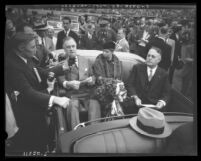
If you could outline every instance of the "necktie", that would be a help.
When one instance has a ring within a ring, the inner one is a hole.
[[[150,82],[153,76],[152,69],[150,69],[149,77],[148,78]]]

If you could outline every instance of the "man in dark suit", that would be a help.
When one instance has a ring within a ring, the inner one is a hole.
[[[177,26],[173,26],[172,28],[173,32],[171,36],[169,37],[174,40],[175,40],[175,48],[173,60],[172,64],[170,68],[169,75],[170,82],[172,85],[172,82],[174,74],[175,69],[179,62],[179,59],[181,59],[181,48],[182,46],[181,33],[182,26],[178,25]]]
[[[90,99],[90,95],[93,92],[93,86],[95,83],[95,78],[93,74],[91,66],[92,66],[90,62],[85,58],[76,54],[77,50],[77,48],[75,40],[71,37],[67,37],[64,41],[63,47],[65,52],[66,57],[66,61],[68,62],[70,69],[64,72],[64,75],[59,77],[58,80],[61,86],[66,89],[66,95],[69,97],[74,97],[74,98],[71,102],[70,108],[67,109],[67,121],[69,129],[70,130],[71,130],[77,125],[80,123],[79,112],[80,111],[85,109],[88,110],[88,118],[89,120],[93,120],[99,118],[100,118],[100,107],[99,102],[93,99]],[[84,94],[89,95],[83,98],[78,97],[75,95],[81,95],[79,94]]]
[[[166,73],[164,69],[160,68],[158,65],[161,60],[161,51],[160,49],[155,47],[151,47],[147,55],[146,62],[145,64],[141,64],[135,65],[134,66],[132,70],[128,79],[128,86],[127,91],[128,89],[128,94],[134,99],[135,103],[135,105],[139,107],[143,104],[151,104],[155,105],[155,108],[159,110],[163,110],[161,109],[166,106],[166,105],[169,101],[170,95],[170,86],[168,78],[168,74]],[[132,109],[136,112],[138,111],[138,107],[137,109]]]
[[[64,30],[59,32],[57,36],[57,40],[56,49],[62,49],[63,45],[63,40],[64,38],[69,36],[75,39],[76,43],[79,44],[79,38],[77,34],[73,31],[71,29],[71,19],[68,17],[64,17],[63,20],[63,24]]]
[[[148,52],[151,47],[154,46],[155,46],[161,49],[162,53],[162,59],[160,63],[158,64],[159,66],[160,67],[166,70],[167,72],[169,68],[171,63],[171,46],[166,43],[166,39],[168,34],[168,27],[164,25],[163,23],[159,29],[159,35],[154,37],[149,40],[149,42],[146,47],[146,52]]]
[[[88,24],[86,28],[86,32],[85,33],[81,39],[81,41],[80,48],[83,49],[92,50],[96,50],[98,49],[97,45],[98,46],[97,38],[95,34],[95,25],[93,24]]]
[[[69,99],[66,97],[60,97],[54,96],[50,94],[54,88],[54,84],[55,80],[51,82],[47,80],[48,73],[51,71],[58,75],[63,73],[61,66],[60,68],[56,67],[49,70],[44,70],[41,68],[37,68],[33,65],[32,58],[36,54],[35,34],[26,34],[21,32],[17,32],[14,38],[15,46],[12,48],[14,49],[6,58],[5,82],[6,88],[6,92],[17,91],[18,95],[16,99],[17,101],[13,109],[14,113],[19,129],[17,133],[13,138],[14,152],[21,152],[36,151],[45,152],[48,139],[49,135],[45,118],[46,110],[51,108],[54,104],[56,104],[66,109],[69,104]]]

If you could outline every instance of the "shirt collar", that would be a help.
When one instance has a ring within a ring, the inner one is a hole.
[[[150,70],[152,70],[152,75],[154,75],[158,66],[157,66],[153,68],[151,68],[147,66],[147,72],[149,76]]]
[[[18,54],[16,55],[27,64],[27,59],[23,57]]]
[[[64,30],[64,31],[66,35],[68,35],[70,31],[70,29],[66,30],[68,31]]]

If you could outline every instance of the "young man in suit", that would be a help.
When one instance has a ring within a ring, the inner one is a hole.
[[[117,36],[117,40],[115,48],[115,51],[128,52],[129,52],[129,44],[125,37],[125,30],[123,28],[119,28],[121,29],[118,29]]]
[[[74,38],[74,39],[76,42],[76,44],[79,44],[79,38],[77,34],[73,31],[71,29],[71,19],[68,17],[64,17],[63,20],[63,26],[64,30],[59,32],[57,36],[57,40],[56,49],[62,49],[63,45],[63,42],[64,38],[69,36],[73,38]]]
[[[13,138],[14,152],[23,152],[34,151],[45,152],[48,141],[49,135],[45,118],[46,113],[48,109],[51,109],[54,104],[58,105],[64,108],[67,108],[69,104],[69,98],[65,97],[60,97],[54,96],[50,94],[54,89],[54,85],[55,79],[52,83],[47,80],[48,73],[51,71],[58,75],[63,73],[62,68],[54,68],[45,71],[41,68],[36,68],[32,61],[32,57],[36,54],[35,34],[27,34],[22,32],[18,32],[15,36],[13,41],[15,42],[14,45],[13,50],[6,58],[6,68],[5,72],[6,82],[6,91],[9,95],[13,91],[18,91],[17,101],[13,109],[16,120],[19,130]]]
[[[159,110],[164,110],[163,108],[166,106],[169,101],[170,97],[170,89],[171,87],[169,83],[168,76],[167,72],[163,69],[158,66],[158,65],[161,60],[161,51],[159,48],[155,47],[151,47],[147,55],[146,62],[147,63],[143,64],[134,65],[132,70],[128,79],[128,93],[134,100],[136,106],[134,107],[135,106],[130,107],[133,111],[137,112],[139,107],[143,104],[151,104],[155,105],[155,108]]]
[[[59,76],[58,80],[61,86],[66,89],[65,95],[69,96],[67,97],[71,97],[75,96],[75,97],[71,102],[70,108],[67,109],[67,122],[69,129],[70,130],[74,129],[74,127],[80,123],[79,112],[81,110],[88,109],[88,119],[91,120],[95,119],[100,118],[100,106],[97,100],[89,99],[90,97],[87,96],[83,99],[78,98],[80,97],[76,97],[76,95],[83,94],[92,94],[93,86],[95,83],[95,78],[93,74],[91,66],[92,66],[90,62],[85,58],[76,54],[77,50],[77,45],[75,41],[72,37],[67,37],[64,41],[63,46],[66,56],[66,62],[67,60],[69,66],[69,70],[65,71],[63,76]]]

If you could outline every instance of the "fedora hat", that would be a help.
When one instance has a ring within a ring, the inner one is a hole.
[[[134,130],[143,135],[155,138],[163,138],[167,137],[172,133],[172,129],[169,126],[165,120],[164,114],[161,112],[148,107],[143,107],[145,108],[140,108],[138,112],[138,115],[134,117],[129,120],[130,125]]]

